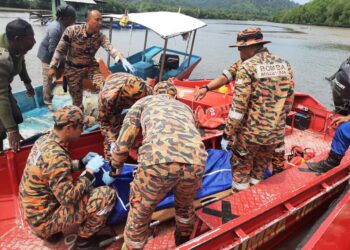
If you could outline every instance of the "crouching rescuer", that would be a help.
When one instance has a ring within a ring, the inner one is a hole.
[[[51,243],[55,243],[63,236],[62,232],[74,225],[79,224],[78,237],[75,243],[75,249],[98,249],[98,244],[102,238],[96,234],[104,225],[108,215],[114,206],[116,198],[115,190],[107,186],[95,188],[92,185],[95,179],[94,175],[99,171],[104,162],[102,157],[92,151],[80,160],[71,160],[68,148],[69,143],[78,140],[83,130],[83,123],[84,119],[82,111],[77,106],[67,106],[56,111],[53,116],[54,122],[54,128],[50,133],[39,138],[35,143],[29,155],[19,188],[20,200],[25,219],[35,235]],[[83,170],[82,174],[74,182],[72,175],[73,170]]]
[[[100,126],[102,135],[104,136],[104,156],[106,160],[110,161],[111,156],[110,149],[113,148],[115,142],[118,137],[125,115],[131,106],[138,100],[145,96],[152,94],[152,88],[145,81],[138,77],[128,73],[116,73],[109,76],[104,85],[103,88],[99,94],[99,100],[98,104],[99,114],[98,119]]]
[[[173,84],[166,82],[160,82],[154,87],[154,96],[147,96],[137,101],[131,108],[125,118],[115,146],[112,152],[112,171],[110,175],[115,176],[119,174],[133,144],[140,130],[142,130],[143,141],[138,153],[138,168],[133,181],[130,185],[130,208],[124,233],[124,242],[123,249],[142,249],[145,245],[149,236],[149,225],[156,206],[165,196],[169,191],[173,190],[175,198],[176,221],[175,238],[176,246],[188,241],[192,232],[195,218],[193,203],[196,194],[201,185],[204,172],[207,154],[199,133],[196,128],[191,109],[186,105],[176,100],[176,89]]]

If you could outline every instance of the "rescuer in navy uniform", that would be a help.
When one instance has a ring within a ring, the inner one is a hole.
[[[337,128],[331,144],[331,149],[328,156],[325,160],[320,161],[316,163],[314,162],[308,162],[306,163],[309,169],[313,171],[321,173],[326,172],[330,170],[339,165],[346,152],[350,145],[350,115],[344,116],[333,119],[331,124],[335,126],[339,125]]]

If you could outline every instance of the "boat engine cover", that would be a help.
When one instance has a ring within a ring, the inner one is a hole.
[[[343,115],[349,115],[350,113],[350,57],[342,63],[338,71],[331,77],[329,79],[331,82],[332,91],[333,99],[335,107],[335,112],[340,114]]]
[[[179,66],[179,57],[178,55],[170,54],[165,54],[165,62],[164,67],[169,70],[173,69],[177,69]],[[161,64],[163,57],[164,54],[162,54],[160,58],[160,64]]]

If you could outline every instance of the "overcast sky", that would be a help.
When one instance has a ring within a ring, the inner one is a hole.
[[[294,2],[296,2],[300,4],[303,4],[308,2],[311,0],[294,0]]]

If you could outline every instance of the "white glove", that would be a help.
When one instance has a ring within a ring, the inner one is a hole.
[[[227,151],[227,147],[229,143],[229,140],[227,140],[223,138],[221,140],[221,146],[222,150],[223,150]]]
[[[104,172],[103,174],[102,181],[107,185],[111,185],[109,184],[113,183],[116,178],[114,178],[109,175],[109,170],[108,172]]]
[[[93,152],[89,152],[86,156],[82,158],[82,163],[85,165],[93,158],[97,155],[98,155],[97,153]]]
[[[122,64],[122,65],[125,70],[125,71],[129,72],[128,71],[132,73],[134,73],[135,69],[134,68],[130,63],[131,62],[126,61],[128,60],[124,58],[121,60]]]
[[[99,172],[100,168],[104,165],[104,160],[102,156],[98,155],[97,155],[94,157],[87,163],[86,168],[86,169],[90,169],[91,170],[95,173]]]
[[[115,147],[115,143],[111,143],[109,148],[110,150],[111,155],[112,153],[112,152]]]

